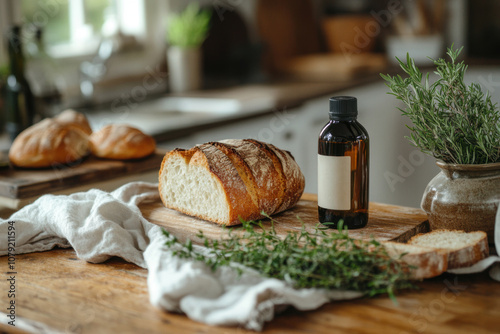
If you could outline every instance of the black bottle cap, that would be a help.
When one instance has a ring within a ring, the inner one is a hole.
[[[329,118],[333,120],[339,120],[354,119],[358,116],[357,104],[357,100],[355,97],[347,96],[338,96],[329,98]]]

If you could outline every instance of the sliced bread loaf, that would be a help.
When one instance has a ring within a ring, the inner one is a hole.
[[[481,260],[489,255],[489,250],[487,238],[487,234],[482,231],[466,232],[459,230],[434,230],[428,233],[416,235],[410,239],[409,244],[437,249],[448,252],[448,269],[467,267]]]
[[[254,140],[227,140],[219,142],[211,142],[196,146],[188,150],[176,149],[167,153],[164,158],[159,173],[159,191],[161,200],[166,207],[206,220],[227,226],[240,224],[240,219],[251,220],[262,218],[262,210],[268,215],[272,215],[292,207],[300,198],[304,190],[305,180],[299,167],[290,153],[265,143]]]

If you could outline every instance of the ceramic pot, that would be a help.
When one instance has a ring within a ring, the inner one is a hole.
[[[180,93],[200,89],[202,85],[202,67],[201,48],[184,48],[172,46],[167,49],[167,60],[169,75],[170,90],[175,93]]]
[[[446,164],[442,162],[436,162],[441,169],[439,174],[433,178],[427,186],[422,199],[421,208],[427,213],[431,229],[458,229],[468,231],[482,230],[488,234],[489,241],[493,243],[495,219],[500,200],[500,163],[472,165]]]

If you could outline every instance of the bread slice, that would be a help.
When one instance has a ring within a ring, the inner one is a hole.
[[[444,251],[438,250],[432,248],[394,242],[388,242],[382,243],[390,257],[396,260],[404,262],[410,266],[410,277],[413,279],[423,279],[438,276],[447,270],[448,260],[448,253]]]
[[[159,175],[159,191],[161,200],[166,207],[206,220],[228,226],[240,224],[240,219],[251,220],[262,218],[261,212],[271,215],[292,207],[301,197],[305,184],[304,177],[295,161],[286,161],[293,158],[290,154],[264,143],[253,140],[226,140],[219,142],[211,142],[196,146],[190,150],[176,149],[166,154],[163,160]],[[289,176],[297,178],[290,181],[285,178]],[[291,190],[288,185],[297,185]],[[287,171],[294,168],[298,169],[295,171]]]
[[[487,234],[482,231],[466,232],[459,230],[449,230],[442,229],[438,230],[434,230],[428,233],[416,235],[409,240],[409,244],[419,246],[429,247],[448,252],[448,269],[452,269],[470,266],[483,259],[489,255],[489,250],[487,238]]]

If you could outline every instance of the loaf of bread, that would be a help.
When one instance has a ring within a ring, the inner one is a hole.
[[[117,124],[112,124],[104,127],[97,131],[92,133],[90,137],[90,148],[93,155],[102,158],[123,160],[143,158],[151,154],[155,151],[156,145],[155,140],[150,136],[137,129],[127,125]]]
[[[13,142],[9,152],[9,158],[11,163],[16,166],[28,168],[40,168],[53,166],[57,164],[69,164],[79,160],[86,156],[89,151],[89,146],[88,135],[77,127],[64,125],[53,119],[45,119],[20,133]]]
[[[290,208],[297,203],[303,192],[305,184],[304,176],[291,154],[272,145],[250,139],[243,140],[226,140],[198,145],[188,150],[176,149],[167,153],[163,160],[159,174],[159,191],[162,202],[167,207],[195,217],[228,226],[240,224],[241,220],[252,220],[262,218],[262,212],[270,216]]]
[[[76,111],[72,109],[67,109],[55,117],[54,118],[58,123],[72,127],[76,127],[88,135],[92,134],[92,130],[88,121],[85,115]]]
[[[466,232],[459,230],[451,230],[439,229],[423,234],[419,234],[413,237],[409,240],[409,244],[414,245],[433,248],[448,253],[448,261],[447,268],[452,269],[466,267],[470,266],[483,259],[489,255],[489,247],[486,233],[482,231]]]

